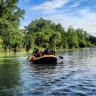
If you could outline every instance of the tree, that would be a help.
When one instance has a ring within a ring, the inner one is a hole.
[[[18,0],[1,0],[0,5],[0,35],[2,36],[3,42],[3,46],[5,50],[15,48],[16,49],[19,44],[20,44],[18,40],[18,45],[17,42],[17,36],[19,39],[18,35],[19,37],[19,30],[20,22],[20,18],[23,18],[23,16],[25,12],[24,10],[20,9],[17,5],[17,3],[20,1]],[[15,45],[17,47],[12,47]],[[14,44],[13,42],[14,40]]]
[[[43,47],[48,47],[49,37],[48,36],[43,33],[45,32],[39,32],[38,34],[37,32],[35,43],[36,41],[36,45]]]
[[[88,41],[87,43],[89,36],[89,34],[87,32],[82,29],[77,29],[76,32],[79,38],[79,47],[87,47]]]
[[[73,28],[73,27],[70,26],[68,29],[67,33],[68,37],[68,42],[69,48],[78,48],[79,46],[78,36]]]
[[[89,34],[85,31],[82,29],[78,29],[76,30],[71,26],[70,25],[67,31],[67,33],[60,23],[57,24],[51,22],[53,21],[42,19],[44,18],[39,18],[41,19],[37,19],[31,22],[31,24],[30,22],[28,26],[25,26],[25,37],[24,42],[25,42],[24,44],[28,50],[31,48],[33,47],[31,46],[44,47],[42,48],[48,47],[59,48],[57,49],[62,48],[75,48],[82,47],[91,46],[91,42],[89,38]]]
[[[61,38],[61,33],[59,32],[54,32],[50,37],[49,41],[50,47],[57,48],[55,47],[59,47],[62,39]]]

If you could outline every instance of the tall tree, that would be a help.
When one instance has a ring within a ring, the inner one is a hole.
[[[72,26],[71,25],[68,29],[67,34],[68,34],[67,39],[68,37],[68,42],[69,48],[75,48],[79,47],[78,35],[76,33]]]
[[[16,46],[15,48],[15,50],[17,46],[19,45],[14,43],[18,43],[16,42],[12,43],[12,42],[17,40],[17,38],[12,38],[16,36],[19,37],[15,34],[19,34],[20,19],[21,18],[23,18],[23,16],[25,13],[26,12],[18,7],[19,0],[1,0],[0,5],[0,27],[1,31],[0,29],[0,35],[1,35],[3,39],[4,47],[5,49],[9,49],[9,45],[10,47],[10,48],[14,46]],[[6,41],[5,39],[6,37]]]

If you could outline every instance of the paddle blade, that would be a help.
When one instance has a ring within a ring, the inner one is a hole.
[[[63,56],[59,56],[59,58],[63,59],[64,57]]]
[[[27,60],[29,60],[30,56],[29,57],[28,55]]]

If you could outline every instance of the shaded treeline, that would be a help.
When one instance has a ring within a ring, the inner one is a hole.
[[[20,1],[18,0],[1,0],[0,5],[0,50],[11,51],[22,51],[22,49],[26,50],[27,51],[33,48],[34,47],[39,47],[43,48],[48,47],[57,49],[61,48],[63,49],[68,48],[66,49],[73,48],[77,48],[90,47],[96,45],[96,37],[92,36],[82,29],[75,29],[71,26],[70,25],[67,31],[65,31],[65,30],[60,23],[56,24],[49,20],[46,20],[42,18],[38,19],[35,20],[28,24],[30,25],[26,26],[24,27],[26,28],[19,30],[20,22],[20,18],[23,18],[23,16],[25,13],[25,11],[21,9],[17,6],[17,3]]]
[[[33,47],[31,46],[35,46],[44,47],[42,48],[48,47],[52,48],[52,47],[57,49],[61,48],[63,49],[67,48],[68,49],[73,48],[77,48],[90,47],[96,45],[96,37],[94,37],[92,36],[82,29],[75,29],[71,26],[70,25],[67,31],[65,31],[65,30],[60,23],[57,24],[51,22],[53,21],[42,19],[44,18],[39,18],[41,19],[37,19],[33,21],[27,26],[25,26],[25,30],[21,30],[22,32],[22,34],[23,32],[25,36],[24,43],[25,41],[25,46],[26,50],[30,50],[29,49]]]

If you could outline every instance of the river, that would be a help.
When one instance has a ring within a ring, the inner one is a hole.
[[[57,64],[51,65],[45,65],[47,64],[40,65],[32,64],[26,60],[29,54],[28,53],[20,54],[6,54],[0,55],[0,96],[93,96],[91,95],[96,96],[96,48],[85,48],[83,49],[69,50],[62,52],[60,52],[56,55],[58,59]],[[64,56],[64,59],[59,58],[59,56]]]

